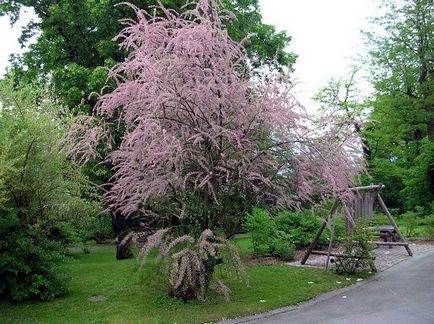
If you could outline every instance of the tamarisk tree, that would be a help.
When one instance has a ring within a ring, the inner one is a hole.
[[[181,14],[160,6],[165,15],[162,19],[130,5],[137,15],[137,21],[123,21],[127,25],[117,37],[122,47],[131,52],[127,58],[110,70],[110,75],[117,84],[113,92],[101,93],[92,118],[84,117],[71,128],[69,137],[75,140],[68,153],[85,162],[95,157],[101,145],[110,151],[106,160],[113,166],[114,174],[105,196],[110,208],[118,210],[126,217],[140,214],[145,227],[159,222],[166,227],[189,224],[190,234],[223,228],[234,218],[241,219],[244,209],[259,201],[274,206],[299,206],[304,201],[312,201],[328,195],[346,195],[356,173],[357,156],[352,148],[354,137],[344,121],[319,125],[316,133],[303,109],[291,94],[293,85],[287,75],[270,69],[253,73],[248,69],[250,65],[242,44],[232,40],[224,28],[224,22],[234,18],[232,14],[221,9],[216,0],[199,0],[188,4],[188,9]],[[123,135],[120,140],[114,141],[113,136],[120,128]],[[212,273],[214,267],[195,267]],[[161,232],[152,237],[162,238]]]

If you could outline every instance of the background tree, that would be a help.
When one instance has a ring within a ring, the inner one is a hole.
[[[320,105],[322,113],[329,114],[332,118],[352,123],[355,131],[361,138],[362,149],[365,161],[369,163],[371,156],[371,152],[364,127],[364,123],[368,121],[370,109],[365,102],[366,98],[362,97],[360,89],[358,87],[356,76],[360,69],[357,67],[353,67],[352,70],[347,78],[332,79],[314,96],[314,100],[318,102]]]
[[[427,209],[434,196],[434,113],[433,109],[434,97],[434,5],[432,0],[387,1],[383,1],[384,16],[374,19],[373,23],[384,31],[377,33],[367,33],[367,42],[370,49],[370,57],[372,80],[375,88],[374,99],[370,104],[373,110],[370,118],[369,145],[371,149],[371,159],[370,172],[376,182],[383,182],[388,188],[388,197],[391,207],[410,208],[423,205]]]
[[[59,106],[48,96],[44,92],[27,86],[19,91],[13,89],[11,82],[4,81],[0,83],[0,215],[0,296],[15,301],[33,298],[48,299],[65,293],[64,279],[58,271],[68,246],[78,243],[74,224],[77,219],[83,221],[100,212],[100,204],[92,198],[94,189],[77,170],[60,150],[60,140],[64,137],[65,125],[57,116]]]
[[[118,19],[133,18],[131,11],[122,6],[116,6],[121,0],[98,1],[84,0],[71,1],[67,0],[4,0],[0,6],[0,15],[8,15],[11,19],[11,23],[15,23],[19,18],[21,8],[29,7],[33,9],[37,17],[25,27],[19,41],[24,46],[32,36],[37,35],[36,43],[30,45],[28,51],[22,55],[13,57],[12,68],[17,78],[29,83],[39,78],[52,82],[56,93],[69,108],[76,108],[79,104],[81,110],[90,112],[95,102],[88,97],[92,92],[99,91],[105,82],[106,71],[100,67],[111,67],[125,58],[126,52],[119,49],[116,43],[111,40],[122,30]],[[295,61],[295,55],[284,51],[290,40],[284,32],[276,33],[274,26],[262,24],[258,0],[244,0],[230,1],[223,1],[226,8],[234,12],[237,18],[227,26],[229,32],[234,39],[239,41],[249,34],[254,34],[247,48],[250,57],[254,65],[277,64],[290,67]],[[161,2],[168,8],[179,10],[184,6],[186,0],[165,0]],[[147,9],[157,4],[157,0],[139,0],[133,2],[138,8]],[[157,9],[157,15],[162,13]]]
[[[99,92],[104,85],[107,77],[106,69],[124,60],[128,52],[111,40],[118,34],[122,27],[119,23],[119,19],[134,18],[134,13],[124,6],[115,6],[120,0],[101,1],[83,0],[37,0],[5,0],[0,5],[0,14],[10,16],[12,24],[18,20],[21,7],[32,7],[38,19],[29,23],[23,32],[20,41],[23,45],[34,35],[38,35],[35,43],[29,46],[29,50],[22,55],[13,57],[11,71],[18,83],[33,83],[37,80],[51,84],[55,93],[68,108],[90,114],[95,104],[95,97],[88,97],[93,92]],[[236,15],[237,20],[231,20],[226,27],[231,36],[238,41],[251,34],[250,42],[246,45],[251,65],[256,66],[262,65],[277,66],[292,66],[295,60],[295,55],[284,50],[291,39],[283,32],[276,33],[274,26],[262,24],[257,0],[242,0],[232,1],[226,0],[221,2]],[[113,231],[121,242],[126,232],[137,226],[139,220],[132,216],[128,220],[112,211]],[[106,183],[111,176],[111,165],[106,166],[97,162],[92,166],[88,166],[85,170],[91,177],[94,182],[101,184]],[[168,8],[180,10],[185,3],[185,0],[165,0],[161,2]],[[127,245],[118,245],[117,258],[121,259],[133,256]],[[139,0],[133,2],[138,8],[147,9],[158,3],[154,0]],[[156,15],[162,14],[161,10],[157,9]]]

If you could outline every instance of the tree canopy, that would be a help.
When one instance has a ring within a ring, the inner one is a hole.
[[[429,206],[434,197],[434,82],[434,5],[432,0],[411,0],[402,2],[390,1],[383,1],[386,15],[372,20],[374,24],[382,29],[382,33],[367,33],[367,42],[370,49],[370,61],[372,68],[372,81],[375,87],[374,97],[371,103],[372,111],[367,125],[369,146],[371,151],[371,173],[377,182],[385,183],[391,193],[391,202],[400,207]]]
[[[55,92],[70,109],[82,104],[80,110],[90,112],[96,102],[88,97],[93,92],[98,92],[104,84],[107,76],[106,69],[123,60],[127,54],[125,50],[120,50],[112,40],[121,30],[120,19],[134,18],[134,13],[130,8],[118,5],[122,0],[95,1],[91,0],[43,0],[4,0],[0,5],[0,15],[8,15],[14,24],[19,18],[20,9],[24,7],[32,7],[37,17],[24,28],[20,40],[23,46],[33,35],[37,34],[36,42],[30,45],[28,51],[22,55],[13,57],[10,71],[19,80],[26,82],[33,82],[37,79],[52,82]],[[291,66],[295,60],[295,54],[285,52],[290,39],[284,32],[277,32],[273,26],[262,23],[259,9],[258,0],[240,0],[234,1],[226,0],[222,2],[225,7],[235,13],[237,19],[230,22],[227,26],[230,36],[239,41],[249,34],[253,35],[246,47],[253,65],[257,66],[265,64],[272,65]],[[179,0],[166,0],[162,2],[167,8],[181,10],[186,2]],[[138,0],[133,2],[138,8],[147,9],[158,4],[156,0]],[[162,13],[156,9],[157,16]]]
[[[29,23],[23,32],[20,40],[23,46],[32,35],[37,34],[36,42],[30,45],[28,51],[22,55],[13,57],[9,74],[13,76],[17,84],[25,84],[38,82],[51,84],[54,92],[67,108],[72,109],[75,114],[79,111],[91,114],[97,98],[89,95],[94,92],[99,92],[106,83],[107,69],[124,60],[128,54],[128,50],[119,48],[113,39],[122,29],[119,19],[130,19],[136,17],[134,12],[130,7],[119,5],[122,0],[109,0],[105,1],[83,0],[72,1],[66,0],[5,0],[0,5],[0,15],[9,15],[13,24],[19,17],[20,9],[24,7],[32,7],[38,19]],[[291,67],[297,57],[285,49],[291,39],[283,32],[276,32],[274,26],[263,24],[257,0],[225,0],[220,3],[235,14],[236,20],[227,21],[225,26],[231,36],[238,41],[250,34],[250,41],[245,44],[250,60],[249,64],[254,66]],[[126,230],[135,227],[138,223],[132,218],[127,221],[112,212],[113,229],[116,235],[122,238]],[[105,183],[111,176],[110,168],[103,165],[86,168],[96,183]],[[162,15],[162,10],[156,7],[158,0],[139,0],[133,2],[137,8],[155,10],[155,15]],[[185,0],[165,0],[161,2],[168,8],[182,12]],[[132,257],[131,253],[119,251],[118,257]],[[118,130],[118,138],[122,132]]]

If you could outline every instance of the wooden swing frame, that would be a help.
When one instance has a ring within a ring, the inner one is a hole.
[[[341,207],[346,218],[347,222],[347,232],[354,228],[357,215],[368,215],[368,217],[373,217],[373,207],[376,199],[381,207],[381,208],[387,217],[398,237],[400,242],[370,242],[378,246],[383,245],[396,246],[394,245],[404,246],[409,256],[413,255],[408,243],[398,227],[393,217],[384,202],[380,194],[381,190],[385,187],[380,183],[379,185],[374,185],[350,188],[349,190],[355,194],[355,197],[364,193],[371,193],[368,195],[364,195],[362,199],[357,200],[355,199],[353,204],[336,199],[323,222],[319,230],[304,255],[300,263],[304,265],[311,254],[325,255],[327,256],[326,265],[327,270],[331,256],[338,256],[338,254],[332,253],[333,235],[334,237],[336,218],[338,209]],[[313,251],[327,225],[331,225],[329,242],[327,252],[321,251]],[[367,196],[367,199],[363,198]]]

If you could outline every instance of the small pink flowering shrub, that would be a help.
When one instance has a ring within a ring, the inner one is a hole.
[[[159,250],[157,261],[162,271],[166,274],[168,279],[169,295],[186,301],[194,299],[204,300],[206,292],[210,289],[214,290],[224,295],[225,299],[229,301],[230,290],[220,279],[216,279],[214,275],[214,268],[221,263],[224,268],[226,274],[235,271],[239,278],[242,279],[245,272],[243,264],[241,262],[237,249],[226,240],[213,234],[211,230],[204,230],[197,239],[189,235],[179,236],[175,238],[168,229],[162,229],[153,234],[148,237],[146,242],[142,247],[139,256],[144,264],[151,249],[158,248]]]

